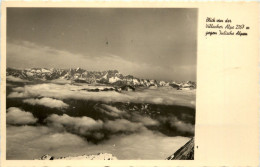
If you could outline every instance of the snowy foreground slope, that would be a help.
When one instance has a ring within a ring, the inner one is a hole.
[[[72,156],[56,158],[47,154],[36,160],[118,160],[116,157],[111,154],[107,153],[99,153],[95,155],[90,155]],[[194,138],[192,138],[192,139],[179,149],[172,155],[165,159],[168,160],[194,160]]]
[[[41,158],[35,160],[116,160],[118,159],[111,154],[105,153],[99,153],[95,155],[88,155],[74,156],[62,157],[56,158],[47,154],[47,155],[42,156]]]

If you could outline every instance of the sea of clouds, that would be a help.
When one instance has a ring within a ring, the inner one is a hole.
[[[7,132],[7,159],[32,159],[41,157],[42,155],[49,154],[57,157],[64,156],[74,156],[86,154],[95,154],[101,152],[111,153],[120,159],[153,159],[157,160],[166,158],[173,153],[187,142],[190,139],[186,137],[168,137],[160,133],[155,133],[151,131],[147,130],[137,133],[133,133],[129,135],[114,135],[109,139],[98,145],[90,143],[80,136],[65,131],[63,132],[58,132],[51,127],[41,126],[30,126],[26,125],[21,127],[13,126],[9,126]]]
[[[91,100],[107,102],[123,102],[146,103],[158,104],[171,105],[179,105],[191,107],[195,108],[195,90],[187,91],[179,91],[175,89],[164,88],[150,89],[145,89],[141,91],[129,92],[125,92],[121,93],[113,91],[89,92],[84,89],[89,85],[79,86],[68,84],[63,85],[50,83],[44,83],[46,84],[27,85],[20,87],[16,87],[12,89],[13,91],[6,97],[11,98],[31,98],[44,97],[53,98],[61,100],[66,99],[87,100]],[[94,86],[88,86],[92,88]]]
[[[47,125],[45,126],[40,125],[36,126],[31,126],[31,124],[37,123],[37,119],[29,112],[27,112],[15,107],[10,107],[7,111],[7,159],[29,159],[38,158],[45,154],[50,154],[56,156],[74,156],[84,154],[95,154],[99,152],[103,152],[112,153],[120,159],[163,159],[175,152],[179,148],[189,140],[189,138],[180,136],[174,137],[169,137],[159,132],[152,131],[147,128],[147,126],[156,126],[162,123],[147,117],[136,114],[134,115],[135,121],[133,122],[123,118],[119,118],[115,115],[116,120],[106,120],[108,121],[96,120],[86,116],[80,117],[72,117],[66,114],[61,115],[53,114],[46,118]],[[166,118],[162,121],[172,121],[171,126],[174,126],[184,131],[193,131],[194,127],[175,118]],[[101,141],[100,143],[96,144],[87,140],[90,138],[94,138]],[[119,113],[111,106],[109,106],[113,109],[108,112],[112,112]],[[105,141],[103,137],[108,137]]]
[[[26,111],[17,107],[11,107],[7,109],[7,159],[31,159],[38,158],[45,154],[49,154],[57,157],[64,156],[73,156],[85,154],[95,154],[99,152],[104,152],[111,153],[119,159],[164,159],[172,154],[190,139],[187,137],[170,137],[158,132],[153,131],[148,128],[152,126],[156,127],[163,123],[167,123],[174,129],[187,133],[194,134],[194,125],[180,120],[176,117],[160,117],[159,121],[136,113],[129,113],[116,107],[106,104],[101,104],[97,106],[96,111],[108,115],[114,119],[110,120],[96,120],[87,116],[77,117],[73,117],[64,113],[62,115],[54,114],[49,115],[44,121],[47,124],[44,126],[37,123],[38,119],[33,116],[33,111]],[[140,91],[119,93],[114,91],[100,92],[89,92],[83,89],[88,87],[88,85],[75,85],[65,84],[43,83],[45,84],[28,85],[12,88],[12,92],[6,98],[22,98],[23,103],[61,109],[70,107],[63,100],[69,99],[82,100],[92,100],[106,102],[123,102],[146,103],[170,105],[179,105],[191,107],[195,107],[195,91],[178,91],[174,89],[166,89],[162,88],[154,89],[148,89]],[[90,139],[100,141],[94,144]],[[184,114],[183,117],[190,117]]]

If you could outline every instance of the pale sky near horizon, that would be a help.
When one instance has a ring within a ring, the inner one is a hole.
[[[162,80],[187,80],[196,81],[197,47],[197,9],[165,8],[149,8],[151,9],[131,8],[7,8],[7,67],[24,68],[38,67],[55,68],[73,68],[80,67],[87,70],[104,71],[102,70],[116,69],[126,75],[130,74],[142,78],[146,78]]]

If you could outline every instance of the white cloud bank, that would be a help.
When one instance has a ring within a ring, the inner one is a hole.
[[[190,124],[191,123],[186,123],[177,119],[174,119],[171,123],[172,126],[178,128],[176,129],[182,132],[188,132],[194,134],[194,125]]]
[[[133,113],[133,120],[136,121],[143,123],[145,126],[156,126],[160,124],[157,120],[151,119],[150,117],[138,115],[138,114]]]
[[[179,131],[179,132],[186,133],[194,134],[194,129],[195,131],[194,125],[190,124],[192,123],[187,123],[178,119],[177,117],[172,116],[170,117],[160,117],[160,121],[163,123],[164,123],[168,122],[170,125],[170,127],[175,129]]]
[[[124,132],[122,133],[129,132],[127,133],[139,132],[147,129],[146,128],[141,122],[131,122],[125,119],[123,119],[109,120],[104,122],[101,120],[95,120],[89,117],[84,116],[82,117],[72,117],[65,114],[61,115],[53,114],[52,115],[46,118],[46,123],[47,121],[48,126],[52,127],[58,130],[65,130],[72,133],[82,136],[86,137],[88,140],[88,137],[94,138],[98,140],[102,140],[106,135],[112,136],[110,135],[120,132]]]
[[[74,156],[86,154],[94,154],[102,152],[111,153],[119,159],[124,160],[122,159],[136,160],[140,159],[153,160],[162,160],[173,154],[178,149],[191,139],[184,137],[168,137],[159,133],[154,133],[148,130],[128,135],[117,135],[113,136],[108,140],[97,145],[89,143],[85,140],[77,135],[66,132],[59,132],[52,128],[41,126],[23,126],[19,127],[13,126],[7,126],[7,159],[20,160],[30,160],[41,157],[42,155],[49,154],[57,157],[66,156]]]
[[[30,112],[26,112],[18,108],[14,107],[11,107],[7,109],[6,119],[7,123],[8,124],[19,125],[32,124],[36,123],[38,119],[33,116]]]
[[[8,81],[15,82],[29,82],[29,81],[21,79],[22,78],[15,77],[10,75],[6,77],[7,82]]]
[[[43,97],[45,98],[37,99],[31,99],[33,98],[23,100],[24,103],[27,103],[33,105],[41,105],[52,108],[67,108],[69,105],[60,100],[58,100],[51,98]]]
[[[8,98],[15,98],[19,97],[26,98],[39,97],[43,97],[41,96],[59,99],[66,99],[89,100],[93,100],[107,102],[124,102],[147,103],[160,104],[173,105],[179,105],[191,107],[195,108],[195,90],[189,91],[180,91],[173,89],[166,89],[162,88],[154,89],[148,89],[141,91],[129,92],[119,93],[114,91],[100,92],[90,92],[82,90],[85,86],[78,86],[67,84],[63,85],[51,84],[39,84],[35,85],[26,85],[22,87],[13,88],[13,92],[8,95]]]
[[[65,132],[59,133],[52,129],[44,126],[19,126],[21,127],[13,126],[8,126],[7,129],[7,159],[15,159],[20,160],[22,159],[31,160],[35,158],[38,158],[46,154],[58,155],[64,151],[68,154],[70,154],[70,150],[74,150],[75,148],[79,148],[83,146],[87,147],[88,144],[81,138],[76,135],[71,134]]]
[[[125,119],[116,119],[118,120],[110,121],[109,121],[104,124],[104,128],[110,130],[112,132],[133,132],[145,130],[147,129],[142,125],[144,124],[138,123],[134,123],[129,121]]]
[[[101,120],[97,120],[97,121],[89,117],[84,117],[86,116],[80,117],[71,117],[65,114],[64,114],[61,116],[60,116],[56,114],[53,114],[47,118],[46,117],[46,121],[49,126],[54,128],[58,130],[65,130],[69,132],[77,134],[83,136],[90,137],[94,137],[97,139],[101,139],[105,136],[97,131],[103,128],[103,123]]]
[[[110,116],[118,118],[118,117],[122,117],[124,116],[129,117],[129,115],[126,111],[120,110],[115,107],[109,105],[103,104],[102,104],[98,106],[95,106],[96,110],[97,110],[102,113],[104,113]]]
[[[96,106],[96,109],[101,112],[111,116],[115,118],[129,118],[131,117],[134,122],[139,122],[146,126],[154,126],[159,125],[159,122],[146,116],[142,116],[136,113],[127,113],[126,111],[122,110],[120,110],[117,108],[116,107],[105,104],[100,104],[102,105]],[[122,123],[124,122],[120,122],[118,123]]]

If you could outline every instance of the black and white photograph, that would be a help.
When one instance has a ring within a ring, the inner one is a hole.
[[[197,42],[198,8],[192,8],[90,8],[65,8],[7,7],[6,12],[6,160],[194,160],[194,152],[196,109],[197,70]]]

